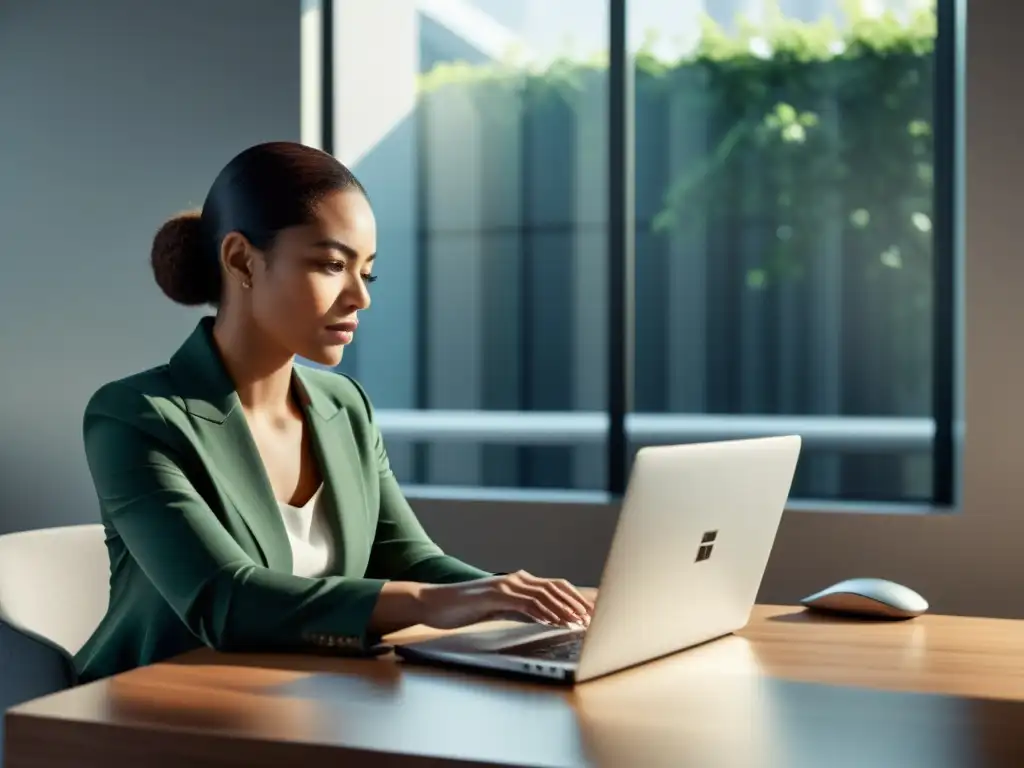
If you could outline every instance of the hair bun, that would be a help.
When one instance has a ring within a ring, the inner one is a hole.
[[[185,211],[170,219],[161,226],[154,237],[151,253],[151,264],[156,282],[167,296],[177,303],[192,306],[215,303],[219,298],[219,272],[207,257],[205,233],[202,224],[200,210]]]

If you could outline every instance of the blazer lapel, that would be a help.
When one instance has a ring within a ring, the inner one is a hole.
[[[264,565],[272,569],[290,573],[293,565],[287,535],[269,479],[244,415],[233,383],[217,351],[212,338],[213,317],[205,317],[170,361],[170,372],[188,413],[192,416],[199,450],[216,475],[222,479],[226,494],[230,496],[261,553]]]
[[[307,406],[308,423],[312,429],[313,442],[325,484],[325,491],[331,506],[330,520],[336,544],[335,572],[339,575],[358,578],[364,576],[375,527],[368,510],[363,477],[359,474],[362,465],[347,411],[324,393],[313,379],[300,366],[296,366],[295,375],[301,386]]]

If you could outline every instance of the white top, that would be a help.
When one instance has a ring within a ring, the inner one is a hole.
[[[333,542],[324,509],[325,499],[323,483],[304,506],[298,507],[279,501],[279,507],[288,537],[292,553],[294,575],[306,577],[317,577],[325,575],[329,570],[333,560]]]

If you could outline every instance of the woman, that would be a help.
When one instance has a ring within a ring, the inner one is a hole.
[[[101,507],[111,565],[110,602],[106,617],[74,660],[82,682],[183,653],[202,644],[224,650],[290,650],[324,646],[368,654],[383,634],[419,623],[447,629],[506,614],[556,624],[588,622],[593,605],[566,581],[543,579],[524,573],[493,575],[444,554],[427,536],[398,488],[365,391],[349,377],[293,364],[295,354],[333,368],[356,331],[360,311],[368,309],[377,236],[373,212],[358,180],[332,156],[298,144],[272,143],[252,147],[234,158],[218,175],[200,212],[168,220],[153,239],[152,264],[157,283],[171,299],[187,305],[215,305],[216,316],[204,318],[167,364],[102,386],[90,399],[84,415],[84,446]]]

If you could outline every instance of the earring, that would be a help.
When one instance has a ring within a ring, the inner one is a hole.
[[[250,281],[245,279],[242,283],[242,287],[246,289],[248,289],[252,287],[252,285]]]

